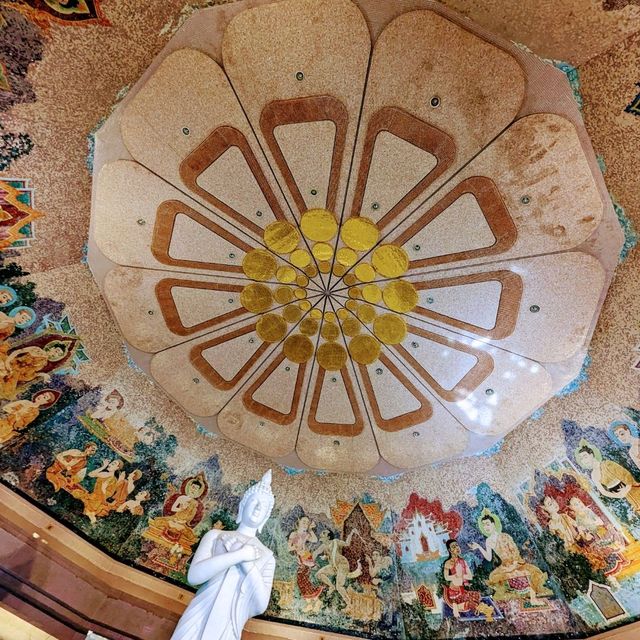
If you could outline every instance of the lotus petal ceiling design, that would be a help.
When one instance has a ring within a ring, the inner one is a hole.
[[[149,372],[174,400],[209,427],[264,454],[299,465],[338,471],[409,468],[481,450],[527,417],[566,382],[553,373],[559,364],[583,352],[608,282],[599,259],[582,249],[603,222],[603,201],[574,123],[556,114],[535,112],[519,117],[528,81],[516,57],[431,10],[413,11],[392,19],[371,47],[370,31],[360,10],[349,0],[287,0],[244,10],[228,23],[222,45],[223,66],[196,49],[181,48],[165,56],[118,113],[121,137],[131,158],[108,163],[100,171],[95,189],[92,234],[100,253],[114,264],[103,282],[104,294],[127,342],[137,350],[151,354]]]

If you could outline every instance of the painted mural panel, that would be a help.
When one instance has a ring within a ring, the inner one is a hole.
[[[409,638],[445,638],[464,633],[473,636],[510,636],[526,633],[528,629],[535,629],[537,633],[559,633],[575,625],[561,593],[538,551],[535,543],[515,508],[484,483],[475,489],[475,496],[446,510],[438,500],[430,501],[412,493],[396,527],[396,541],[399,557],[400,574],[399,579],[406,632]]]

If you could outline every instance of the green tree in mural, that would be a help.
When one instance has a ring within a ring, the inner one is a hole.
[[[606,583],[606,577],[602,571],[594,571],[588,561],[583,555],[571,552],[566,550],[562,541],[556,536],[547,531],[542,531],[537,537],[536,542],[539,548],[543,550],[545,560],[554,577],[559,581],[564,595],[569,600],[576,598],[581,592],[586,593],[589,587],[589,580],[600,583]]]
[[[30,274],[25,271],[18,264],[14,263],[6,263],[0,262],[0,283],[10,285],[16,292],[18,296],[18,300],[10,306],[3,309],[5,312],[16,306],[32,306],[36,300],[35,288],[35,284],[31,282],[22,282],[18,280]]]

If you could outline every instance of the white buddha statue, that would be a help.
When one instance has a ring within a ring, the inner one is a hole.
[[[240,640],[244,625],[248,619],[265,611],[269,602],[274,577],[275,561],[273,553],[258,540],[256,536],[270,516],[274,503],[274,497],[271,490],[271,469],[258,483],[250,487],[244,495],[239,506],[237,521],[240,525],[236,531],[211,530],[204,535],[195,553],[188,572],[187,580],[192,586],[202,585],[185,611],[170,640]]]

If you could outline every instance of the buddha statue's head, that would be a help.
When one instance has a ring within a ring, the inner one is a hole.
[[[252,529],[256,529],[260,532],[270,516],[275,500],[271,488],[272,471],[268,470],[259,482],[251,486],[245,493],[240,503],[236,522]]]

